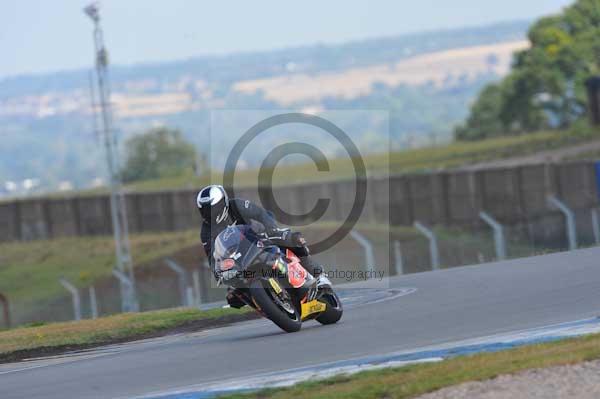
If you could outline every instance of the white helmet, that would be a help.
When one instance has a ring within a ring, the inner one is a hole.
[[[227,219],[229,206],[228,196],[222,185],[210,185],[200,190],[197,196],[197,206],[203,219],[212,224],[213,223],[220,224]]]

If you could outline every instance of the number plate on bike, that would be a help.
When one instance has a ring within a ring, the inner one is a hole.
[[[326,309],[326,304],[318,301],[319,300],[312,300],[301,305],[302,309],[302,318],[304,318],[312,314],[325,311]]]

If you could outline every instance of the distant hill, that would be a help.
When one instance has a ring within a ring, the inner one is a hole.
[[[211,109],[269,109],[286,108],[309,109],[384,109],[390,112],[393,143],[395,147],[414,146],[432,139],[447,140],[453,125],[466,115],[469,103],[484,84],[506,73],[513,51],[524,47],[528,20],[479,27],[431,32],[368,40],[338,45],[323,45],[259,52],[195,58],[187,60],[125,67],[116,65],[111,68],[112,89],[118,128],[124,137],[153,125],[164,124],[180,128],[202,151]],[[39,189],[55,189],[59,183],[67,181],[76,187],[88,187],[95,178],[104,175],[101,149],[93,133],[92,112],[89,90],[89,71],[77,70],[37,76],[22,76],[0,80],[0,193],[8,180],[18,182],[28,178],[41,180]],[[368,143],[367,138],[354,137],[359,142]],[[365,135],[370,123],[365,121]]]

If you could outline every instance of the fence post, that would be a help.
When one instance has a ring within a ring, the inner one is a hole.
[[[495,246],[496,255],[499,260],[503,260],[506,259],[506,244],[503,227],[500,223],[487,213],[482,210],[479,214],[480,218],[484,220],[493,230]]]
[[[200,303],[205,303],[210,301],[209,290],[210,292],[211,284],[213,281],[213,270],[211,267],[207,258],[203,258],[202,267],[199,268],[200,278],[199,284],[200,284],[199,290],[200,292]]]
[[[420,232],[429,240],[429,244],[431,263],[432,269],[435,270],[439,269],[440,265],[439,256],[439,250],[438,246],[437,239],[433,231],[425,226],[421,223],[417,221],[414,222],[414,227]]]
[[[178,275],[178,281],[180,293],[181,306],[192,306],[192,303],[188,303],[186,275],[186,271],[179,265],[174,261],[166,257],[165,262],[167,266]]]
[[[192,287],[190,286],[189,285],[186,289],[186,302],[188,307],[190,307],[194,306],[195,302],[194,292]]]
[[[139,311],[139,304],[133,290],[133,285],[130,279],[124,273],[117,269],[113,269],[112,273],[120,282],[126,289],[121,291],[124,298],[122,298],[122,312],[135,312]]]
[[[195,303],[195,305],[198,306],[201,304],[200,282],[200,280],[199,271],[195,270],[194,270],[192,274],[193,284]]]
[[[89,289],[90,308],[91,310],[91,318],[94,319],[98,318],[98,310],[96,293],[95,288],[94,286],[90,286]]]
[[[355,239],[364,250],[365,255],[366,267],[366,272],[373,272],[375,269],[375,259],[374,250],[372,245],[366,237],[354,230],[350,231],[351,237]]]
[[[396,275],[401,275],[404,273],[403,262],[401,251],[400,242],[396,240],[393,244],[394,245],[394,249],[395,267]]]
[[[594,207],[592,210],[591,208],[592,224],[593,232],[595,244],[600,244],[600,224],[598,214],[598,210]]]
[[[67,280],[61,277],[59,280],[60,284],[68,291],[71,293],[72,297],[74,313],[74,317],[77,322],[82,319],[81,313],[81,305],[80,296],[78,291],[76,287]]]
[[[548,196],[547,200],[549,205],[557,208],[564,214],[566,221],[567,234],[569,245],[569,250],[573,250],[577,248],[577,239],[576,232],[575,219],[574,212],[569,208],[564,203],[554,196]]]
[[[0,294],[0,304],[2,304],[3,308],[4,322],[6,327],[9,328],[11,327],[10,312],[9,302],[7,297],[1,293]]]

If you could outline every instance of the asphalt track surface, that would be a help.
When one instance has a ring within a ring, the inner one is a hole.
[[[411,294],[347,309],[341,322],[332,326],[322,326],[314,322],[307,322],[299,333],[285,334],[268,321],[259,320],[192,334],[175,336],[116,346],[69,356],[0,366],[0,398],[112,398],[131,397],[230,378],[237,378],[363,356],[378,355],[432,345],[592,317],[600,315],[600,247],[569,252],[403,276],[389,280],[390,289],[417,288]]]

